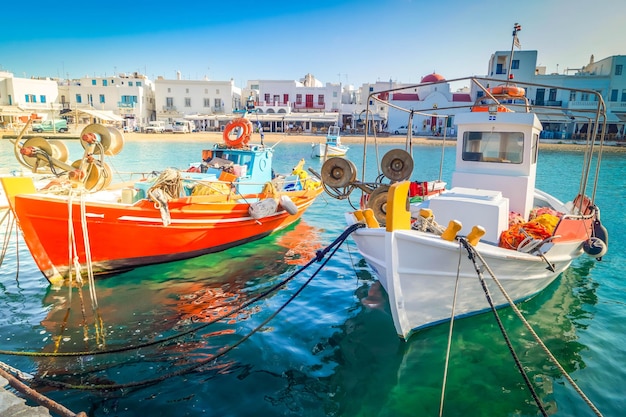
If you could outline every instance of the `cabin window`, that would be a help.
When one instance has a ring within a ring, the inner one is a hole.
[[[521,164],[523,160],[523,151],[524,135],[520,132],[464,132],[463,139],[463,148],[462,159],[465,161],[488,162],[511,163]]]

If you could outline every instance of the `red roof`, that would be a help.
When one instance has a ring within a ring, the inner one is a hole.
[[[419,101],[419,98],[417,93],[393,93],[392,99],[396,101]]]
[[[422,78],[421,83],[425,83],[436,82],[445,81],[445,78],[441,75],[436,73],[432,73],[427,75]]]
[[[469,93],[453,93],[453,102],[472,102],[471,97]]]

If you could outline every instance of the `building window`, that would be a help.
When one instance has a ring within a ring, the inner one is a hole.
[[[171,109],[174,107],[173,102],[173,97],[166,97],[166,108]]]
[[[190,93],[189,92],[189,90],[187,87],[185,90],[186,94]]]
[[[46,96],[44,95],[40,95],[40,102],[42,103],[46,103]]]
[[[519,60],[515,59],[511,61],[511,69],[519,69]]]
[[[589,101],[589,94],[585,92],[581,92],[581,101]]]
[[[136,81],[135,84],[135,86],[140,87],[142,86],[142,82],[140,81]]]
[[[221,99],[217,98],[215,99],[214,100],[214,104],[215,110],[221,110],[223,107],[223,103]]]
[[[284,94],[283,97],[283,101],[285,104],[289,103],[289,94]]]
[[[80,94],[76,94],[76,101],[78,104],[82,103],[82,98]]]
[[[102,103],[100,104],[105,103],[105,96],[104,94],[100,94],[99,97],[99,102]]]
[[[623,65],[619,64],[615,66],[615,75],[622,75]]]
[[[36,103],[36,96],[34,95],[28,94],[26,95],[25,96],[25,101],[28,103]]]
[[[497,65],[496,63],[496,74],[505,74],[504,68],[502,63],[498,63]]]
[[[265,93],[264,96],[264,101],[267,103],[269,103],[270,99],[270,95],[269,93]]]
[[[324,105],[324,95],[320,94],[319,96],[318,94],[318,104],[320,105]]]
[[[602,97],[602,91],[600,90],[595,90],[597,94],[598,95],[593,95],[593,101],[598,101],[598,98],[599,96]]]
[[[191,107],[191,99],[189,98],[185,98],[185,107]]]
[[[576,100],[576,92],[574,91],[570,91],[569,97],[569,101],[571,102]]]
[[[92,80],[92,85],[95,86],[97,85],[97,80],[93,79]]]
[[[210,106],[210,99],[208,98],[204,98],[203,103],[203,105],[205,108],[209,108]]]
[[[302,104],[302,94],[296,94],[296,104]]]
[[[108,80],[104,79],[102,81],[102,85],[106,87],[107,85],[108,87]]]
[[[551,101],[556,101],[556,97],[557,91],[556,89],[550,89],[549,92],[549,96],[548,100]]]
[[[167,89],[168,94],[169,93],[171,93],[171,89],[169,86]]]
[[[220,90],[218,89],[216,89],[216,95],[219,95],[220,94]]]
[[[608,101],[615,102],[616,102],[618,97],[618,90],[616,89],[612,89],[611,92],[610,96],[610,100]]]
[[[133,82],[131,81],[129,81],[128,84],[128,86],[133,86]]]
[[[623,102],[626,102],[626,89],[623,89],[622,92],[621,96],[621,100],[619,101]]]
[[[87,101],[89,105],[93,106],[93,96],[92,94],[88,94],[87,97]]]

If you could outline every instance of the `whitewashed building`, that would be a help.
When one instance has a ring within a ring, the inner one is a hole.
[[[108,77],[85,77],[60,82],[58,87],[59,93],[59,104],[62,109],[61,114],[69,118],[71,124],[80,124],[98,122],[127,128],[133,130],[145,124],[150,120],[154,120],[154,95],[152,81],[142,74],[136,72],[131,74],[120,74]]]
[[[341,84],[323,83],[309,73],[299,80],[249,80],[243,94],[249,99],[254,102],[256,114],[252,119],[257,119],[263,126],[265,130],[275,132],[308,132],[315,133],[324,131],[330,125],[338,124],[341,107],[341,99],[342,95]]]
[[[235,85],[234,80],[224,81],[213,81],[206,78],[202,80],[188,80],[182,79],[178,71],[176,79],[169,79],[159,76],[155,81],[156,120],[164,121],[168,125],[177,120],[191,120],[195,126],[195,130],[203,131],[218,130],[233,118],[233,111],[243,108],[241,89]]]
[[[624,139],[626,135],[625,127],[626,121],[626,56],[622,55],[612,56],[596,62],[592,54],[588,63],[576,68],[564,68],[562,72],[546,73],[545,67],[537,66],[537,51],[515,51],[511,60],[511,51],[496,51],[489,60],[488,77],[538,84],[560,86],[567,88],[585,89],[600,93],[606,105],[607,139]],[[544,127],[542,137],[550,139],[581,138],[587,130],[588,123],[581,120],[572,121],[571,116],[581,111],[595,109],[598,103],[596,95],[583,92],[573,92],[556,88],[547,88],[540,85],[526,88],[526,96],[532,104],[550,106],[558,110],[548,115],[538,115]]]
[[[0,71],[0,124],[6,129],[19,129],[27,118],[33,116],[39,119],[51,119],[58,114],[60,107],[58,103],[58,93],[57,83],[54,79],[48,78],[23,78],[15,77],[11,72]]]

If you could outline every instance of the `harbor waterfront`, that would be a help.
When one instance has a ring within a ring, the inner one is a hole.
[[[1,354],[0,361],[47,380],[64,382],[68,388],[39,385],[38,390],[73,411],[86,411],[89,416],[240,416],[244,415],[343,416],[397,416],[436,415],[439,410],[448,328],[445,324],[415,334],[406,343],[397,338],[384,296],[349,238],[326,265],[315,263],[280,290],[219,323],[199,328],[225,309],[234,309],[298,271],[317,251],[333,242],[344,229],[344,212],[352,209],[349,202],[319,197],[297,225],[258,241],[222,252],[170,264],[149,266],[95,281],[99,308],[93,312],[86,291],[51,288],[38,270],[23,243],[11,239],[0,273],[0,300],[6,311],[0,318],[0,350],[50,352],[50,356],[36,358]],[[604,416],[620,416],[626,407],[622,386],[626,385],[625,354],[621,346],[624,332],[626,255],[620,248],[625,242],[623,148],[605,148],[598,199],[603,222],[611,233],[609,253],[599,262],[583,256],[544,291],[520,306],[530,324]],[[537,410],[514,365],[491,314],[455,321],[444,411],[445,416],[537,415]],[[508,333],[550,416],[589,416],[593,414],[553,367],[510,309],[499,312]],[[126,152],[109,161],[114,173],[189,166],[188,155],[198,155],[221,137],[217,134],[165,135],[127,134]],[[562,170],[580,171],[576,145],[542,145],[538,187],[564,199],[576,192],[577,183],[569,183]],[[275,166],[280,173],[289,170],[291,162],[304,156],[307,166],[319,171],[322,161],[310,157],[311,143],[320,136],[265,135],[266,144],[276,146]],[[415,139],[413,181],[434,178],[439,173],[439,139]],[[222,347],[234,345],[272,315],[312,276],[311,283],[260,331],[218,359],[211,359]],[[9,140],[0,140],[0,166],[4,169],[19,169]],[[342,136],[342,141],[350,144],[350,158],[362,173],[362,137]],[[54,357],[54,352],[126,349],[118,353],[80,357]],[[131,346],[166,338],[194,328],[201,329],[164,344],[135,349]],[[381,138],[381,152],[403,144],[403,136]],[[70,155],[78,155],[79,143],[69,143]],[[446,152],[446,165],[454,163],[454,152]],[[179,369],[194,366],[193,372],[174,375]],[[132,384],[155,379],[145,387]],[[97,388],[122,384],[118,389]],[[212,308],[226,304],[219,312]]]

